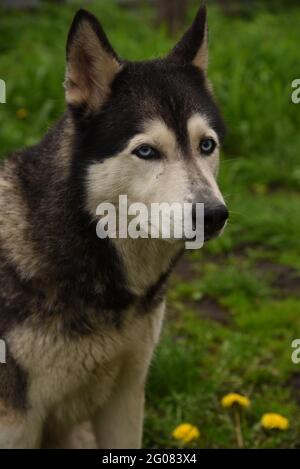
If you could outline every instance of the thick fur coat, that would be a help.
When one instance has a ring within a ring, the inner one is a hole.
[[[145,383],[148,369],[163,321],[165,284],[173,266],[183,249],[182,242],[166,242],[162,240],[101,240],[97,237],[95,211],[98,203],[107,200],[115,202],[119,194],[128,194],[130,201],[140,200],[146,203],[154,201],[197,200],[207,203],[209,207],[225,205],[216,182],[219,146],[223,139],[224,127],[206,76],[207,58],[206,10],[200,9],[192,26],[166,59],[139,63],[126,62],[118,58],[96,18],[81,9],[74,19],[67,42],[67,67],[65,84],[67,112],[38,145],[11,155],[0,169],[0,337],[7,345],[7,364],[0,364],[0,448],[70,447],[74,445],[74,428],[87,420],[94,435],[85,444],[102,448],[133,448],[141,446]],[[162,157],[157,161],[144,161],[136,156],[133,148],[144,142],[156,147]],[[214,140],[216,148],[209,157],[199,156],[199,143],[204,136]],[[218,235],[222,227],[219,223],[215,230]]]

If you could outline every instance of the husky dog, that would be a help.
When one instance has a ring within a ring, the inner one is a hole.
[[[207,78],[207,40],[206,11],[202,6],[190,28],[166,58],[144,62],[129,62],[120,59],[113,49],[97,19],[82,9],[76,14],[68,37],[65,87],[67,112],[37,146],[12,154],[0,170],[0,338],[6,342],[7,363],[0,365],[0,447],[8,448],[71,447],[73,443],[74,428],[88,421],[94,436],[93,444],[100,448],[137,448],[141,445],[143,421],[144,389],[147,372],[160,331],[164,314],[164,297],[166,281],[183,247],[182,239],[172,242],[160,239],[99,239],[96,235],[96,207],[103,201],[115,202],[120,194],[126,194],[130,202],[205,202],[205,240],[221,233],[228,217],[227,209],[216,182],[220,145],[224,135],[224,126]]]

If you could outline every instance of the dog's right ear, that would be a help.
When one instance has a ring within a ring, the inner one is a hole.
[[[65,83],[66,97],[67,103],[73,107],[82,107],[88,112],[98,111],[110,92],[110,86],[114,78],[121,68],[121,66],[117,56],[109,42],[97,18],[90,13],[82,9],[77,12],[74,18],[68,37],[66,55],[67,53],[67,66]]]

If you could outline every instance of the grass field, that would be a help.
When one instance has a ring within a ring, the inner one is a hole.
[[[273,15],[262,9],[254,13],[250,20],[225,17],[215,8],[209,10],[210,32],[210,75],[228,126],[228,134],[222,158],[220,182],[231,212],[230,222],[225,235],[197,252],[188,253],[178,267],[170,285],[168,313],[163,336],[151,369],[148,390],[144,442],[145,447],[177,447],[170,434],[175,426],[185,421],[199,426],[201,438],[190,445],[197,447],[220,448],[236,447],[234,428],[229,413],[221,407],[220,400],[225,393],[236,391],[246,395],[251,399],[251,406],[244,414],[242,424],[245,446],[250,448],[277,447],[292,448],[300,446],[300,366],[291,362],[291,341],[300,336],[300,107],[291,103],[291,81],[299,76],[299,37],[300,7]],[[0,13],[0,77],[7,82],[7,105],[0,104],[0,150],[2,157],[13,149],[34,143],[63,111],[64,43],[74,8],[46,6],[37,12]],[[151,10],[121,11],[109,1],[94,2],[90,8],[102,21],[120,55],[133,60],[165,54],[173,43],[163,28],[155,30],[151,22]],[[290,428],[285,431],[264,432],[258,423],[264,412],[278,412],[290,420]]]

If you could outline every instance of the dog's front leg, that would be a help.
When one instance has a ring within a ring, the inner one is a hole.
[[[135,323],[130,322],[128,331],[125,333],[127,338],[126,340],[129,345],[127,351],[122,357],[122,363],[119,376],[115,383],[112,393],[104,405],[95,416],[93,421],[98,447],[106,449],[115,449],[140,448],[142,441],[143,420],[144,412],[144,393],[145,383],[149,366],[152,358],[153,352],[159,337],[165,309],[163,300],[153,311],[147,314],[139,315]]]
[[[41,442],[42,424],[39,418],[35,418],[27,411],[21,412],[10,407],[5,403],[0,400],[0,449],[26,449],[39,448]]]
[[[137,380],[136,384],[132,382],[126,384],[125,382],[117,383],[116,387],[113,393],[102,409],[98,411],[93,420],[98,449],[99,448],[106,449],[113,449],[140,448],[142,439],[143,416],[144,410],[144,384]]]

